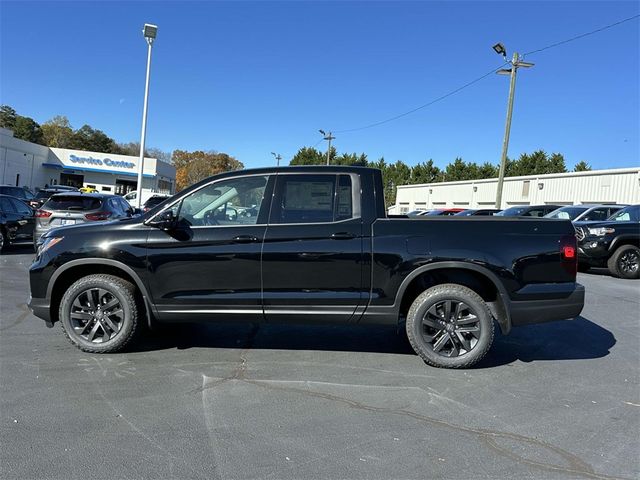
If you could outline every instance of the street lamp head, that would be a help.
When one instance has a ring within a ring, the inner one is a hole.
[[[507,54],[506,50],[503,44],[501,43],[497,43],[492,47],[493,49],[496,53],[501,55],[506,58],[506,54]]]
[[[320,129],[319,132],[324,136],[326,136],[326,134],[324,130]]]
[[[148,24],[144,24],[143,31],[143,35],[147,41],[152,42],[156,38],[157,34],[158,27],[156,25]]]

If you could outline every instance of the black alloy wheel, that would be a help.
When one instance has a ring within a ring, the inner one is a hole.
[[[434,352],[445,357],[457,357],[470,352],[476,345],[480,337],[480,321],[474,310],[462,301],[448,299],[434,304],[424,315],[422,319],[422,336],[425,342],[430,345]]]
[[[494,324],[493,317],[487,305],[480,295],[468,287],[457,284],[440,284],[427,289],[413,301],[406,318],[406,330],[409,341],[416,353],[429,365],[444,368],[463,368],[472,366],[484,357],[493,342],[494,332]]]
[[[103,343],[112,339],[121,332],[124,321],[124,312],[120,300],[110,292],[104,289],[95,287],[83,291],[78,294],[72,304],[70,315],[71,324],[75,333],[89,342],[96,343]]]
[[[640,248],[633,245],[622,245],[615,251],[608,261],[608,267],[611,274],[621,278],[630,279],[635,279],[640,278]]]
[[[109,353],[121,351],[134,338],[141,328],[141,323],[138,318],[138,312],[143,310],[136,299],[136,290],[133,284],[117,276],[105,274],[94,274],[79,279],[69,287],[62,297],[59,309],[59,318],[64,332],[71,342],[83,351],[94,353]]]

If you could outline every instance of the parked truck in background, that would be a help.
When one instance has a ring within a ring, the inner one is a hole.
[[[63,227],[46,233],[30,271],[30,309],[49,326],[59,322],[72,343],[84,351],[97,353],[123,350],[141,330],[142,324],[230,321],[403,325],[413,349],[430,365],[455,368],[472,366],[486,354],[494,339],[494,322],[505,335],[518,325],[575,318],[583,308],[584,288],[576,282],[577,253],[574,229],[568,220],[503,217],[441,217],[387,218],[380,170],[354,167],[286,167],[230,172],[207,179],[179,193],[161,207],[139,217],[98,224]]]

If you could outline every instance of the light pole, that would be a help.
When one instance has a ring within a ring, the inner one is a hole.
[[[330,163],[331,141],[337,137],[332,136],[332,132],[325,133],[325,131],[321,129],[319,131],[324,137],[323,139],[328,141],[327,157],[326,162],[326,166],[330,165]]]
[[[145,24],[143,28],[143,35],[148,45],[146,76],[145,87],[142,122],[138,171],[136,203],[138,208],[142,208],[142,194],[143,178],[144,156],[146,133],[146,125],[148,105],[148,100],[150,76],[151,55],[152,51],[152,45],[157,35],[158,27],[155,25]]]
[[[508,148],[512,116],[514,98],[517,72],[518,68],[531,68],[534,64],[523,61],[518,53],[514,52],[511,62],[511,68],[505,69],[501,69],[496,72],[501,75],[510,75],[510,86],[505,129],[498,181],[496,197],[495,208],[500,209],[502,201],[502,195]],[[506,60],[506,49],[500,42],[492,47],[496,53],[501,54]]]
[[[277,166],[279,166],[279,163],[282,158],[280,154],[276,154],[275,152],[271,152],[272,156],[273,155],[277,162]]]

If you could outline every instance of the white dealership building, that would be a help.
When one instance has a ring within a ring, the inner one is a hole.
[[[100,192],[123,195],[137,189],[138,157],[131,156],[47,147],[15,138],[12,131],[0,128],[0,184],[29,187],[32,191],[46,186],[67,185],[78,187],[93,187]],[[173,165],[154,158],[145,158],[143,176],[143,190],[169,194],[175,192],[175,183],[176,171]]]
[[[551,204],[564,205],[587,204],[640,204],[640,167],[624,168],[513,177],[506,177],[504,182],[501,209],[517,205],[532,205]],[[487,179],[397,186],[396,205],[390,209],[390,213],[402,214],[415,210],[422,210],[438,208],[458,208],[473,209],[494,207],[497,189],[497,178]]]

